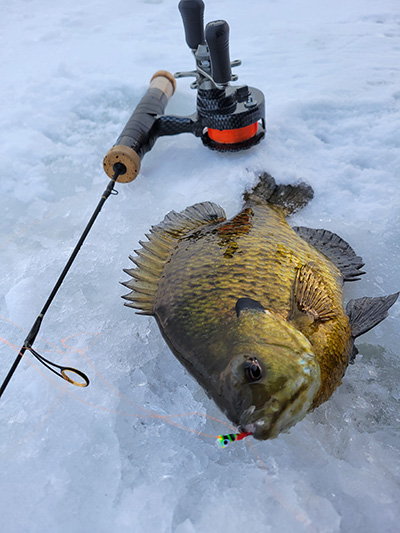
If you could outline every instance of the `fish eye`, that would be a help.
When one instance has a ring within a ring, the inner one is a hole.
[[[244,369],[245,375],[248,380],[253,382],[258,381],[263,377],[263,373],[262,368],[259,362],[256,358],[251,357],[246,361],[244,365]]]

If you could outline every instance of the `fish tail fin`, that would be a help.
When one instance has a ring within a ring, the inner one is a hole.
[[[246,206],[257,204],[267,203],[281,208],[286,216],[290,215],[298,211],[307,205],[309,201],[313,198],[314,193],[312,187],[304,182],[299,182],[293,185],[277,184],[272,176],[267,173],[263,173],[259,178],[258,184],[249,192],[247,190],[243,195]]]

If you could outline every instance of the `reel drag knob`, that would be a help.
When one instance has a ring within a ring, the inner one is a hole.
[[[203,18],[204,14],[204,4],[202,0],[181,0],[178,7],[182,17],[185,33],[186,44],[195,52],[200,44],[205,44],[204,35],[204,22]]]
[[[211,74],[215,83],[224,85],[229,83],[231,80],[231,66],[229,50],[229,26],[227,22],[223,20],[217,20],[207,24],[206,29],[206,40],[209,48],[211,64]]]

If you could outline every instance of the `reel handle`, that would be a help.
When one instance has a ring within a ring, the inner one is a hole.
[[[117,181],[125,183],[132,181],[136,178],[139,172],[142,158],[152,147],[157,137],[151,134],[152,127],[160,115],[163,115],[165,108],[169,100],[175,91],[176,85],[175,79],[171,73],[162,70],[155,73],[151,79],[149,88],[137,106],[117,140],[115,145],[109,150],[104,158],[103,165],[106,174],[112,179],[116,170],[115,164],[123,164],[126,170],[118,176]]]
[[[206,29],[206,40],[209,48],[211,63],[211,75],[214,81],[218,84],[228,84],[231,80],[231,65],[229,51],[229,26],[227,22],[223,20],[217,20],[207,24]]]
[[[179,3],[178,8],[181,14],[184,26],[186,43],[195,52],[200,44],[205,44],[204,35],[204,2],[201,0],[181,0]]]

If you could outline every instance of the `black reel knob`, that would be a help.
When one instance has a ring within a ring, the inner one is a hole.
[[[220,84],[228,84],[231,80],[231,66],[229,50],[229,26],[227,22],[223,20],[217,20],[207,24],[206,29],[206,40],[209,48],[211,64],[211,74],[215,83]]]
[[[182,17],[185,33],[186,44],[193,50],[196,50],[200,44],[205,44],[204,35],[204,4],[202,0],[181,0],[178,7]]]

